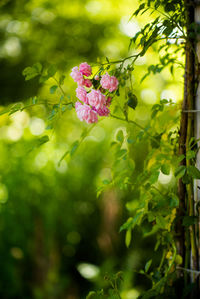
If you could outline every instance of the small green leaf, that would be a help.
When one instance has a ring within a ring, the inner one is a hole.
[[[55,65],[50,65],[48,68],[47,72],[49,77],[53,77],[55,74],[57,70]]]
[[[60,79],[59,80],[59,84],[62,85],[63,85],[65,79],[65,75],[61,75]]]
[[[177,256],[176,254],[175,262],[177,265],[181,265],[183,261],[183,260],[182,256],[178,254]]]
[[[187,184],[191,183],[191,178],[188,174],[187,171],[182,178],[182,182],[185,184]]]
[[[62,156],[59,161],[58,164],[59,167],[62,161],[69,153],[68,149]]]
[[[67,107],[68,110],[72,110],[73,106],[72,104],[68,104]]]
[[[48,117],[48,120],[52,120],[55,116],[57,113],[55,109],[53,109]]]
[[[188,160],[196,157],[196,155],[195,151],[190,150],[186,153],[186,157]]]
[[[175,175],[177,178],[178,179],[179,179],[184,176],[184,175],[186,171],[186,167],[184,165],[180,165],[175,171]]]
[[[51,125],[50,123],[46,128],[46,130],[51,130],[53,127],[52,123]]]
[[[32,98],[32,104],[35,105],[36,104],[38,100],[36,96]]]
[[[148,261],[145,265],[145,272],[147,273],[152,263],[152,259]]]
[[[183,226],[187,226],[188,227],[196,223],[197,223],[198,219],[198,217],[196,216],[187,216],[183,217]]]
[[[86,299],[90,299],[94,298],[95,295],[95,298],[97,294],[95,293],[97,292],[92,291],[90,291],[86,298]]]
[[[135,95],[131,93],[129,93],[128,95],[128,99],[129,98],[127,103],[130,108],[135,109],[137,105],[138,101],[136,95]]]
[[[65,107],[67,106],[62,106],[61,109],[62,112],[65,112],[67,108]]]
[[[47,135],[45,135],[43,136],[37,140],[37,145],[36,146],[38,147],[49,141],[49,136]]]
[[[120,149],[120,150],[116,152],[116,158],[118,158],[118,159],[123,157],[127,154],[127,150],[125,149]]]
[[[50,94],[54,94],[58,87],[57,85],[54,85],[50,87]]]
[[[169,175],[170,173],[170,165],[168,164],[163,164],[161,167],[161,172],[166,175]]]
[[[22,73],[25,77],[25,80],[29,80],[41,74],[42,69],[42,65],[39,63],[34,64],[32,67],[28,67],[24,69]]]
[[[132,233],[131,229],[130,229],[126,231],[125,242],[127,249],[130,245],[131,241]]]
[[[72,145],[70,153],[71,156],[74,154],[77,149],[79,145],[79,141],[77,141],[79,140],[75,141]]]
[[[142,219],[143,215],[143,212],[138,212],[134,217],[130,217],[120,228],[120,233],[123,230],[132,228],[132,230],[135,226],[135,225],[140,223]]]
[[[185,155],[183,154],[179,156],[177,160],[177,162],[181,162],[183,159],[184,161]]]
[[[10,108],[5,108],[7,109],[4,109],[0,111],[0,115],[2,115],[10,112]]]
[[[44,83],[46,81],[50,78],[48,75],[42,75],[39,80],[40,83]]]
[[[198,169],[194,166],[191,165],[187,167],[188,174],[193,178],[196,179],[200,179],[200,173],[199,169]]]
[[[174,193],[170,198],[170,207],[173,208],[177,207],[179,204],[179,199]]]
[[[12,106],[9,112],[9,116],[10,115],[22,109],[22,104],[20,103],[18,104],[16,104]]]
[[[121,130],[120,129],[117,133],[116,138],[120,143],[123,143],[124,139],[123,131]]]
[[[160,216],[156,216],[156,223],[161,229],[165,229],[167,224],[167,223],[163,216],[159,215]]]
[[[153,184],[157,182],[159,175],[159,171],[156,171],[152,172],[152,173],[149,179],[150,184]]]
[[[173,11],[174,12],[176,10],[174,5],[172,4],[174,3],[166,3],[164,7],[165,11],[168,12]]]
[[[130,138],[127,138],[127,143],[129,144],[133,144],[134,142],[134,140]]]

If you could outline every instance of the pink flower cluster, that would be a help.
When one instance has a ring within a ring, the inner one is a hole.
[[[88,79],[83,77],[89,77],[91,75],[92,71],[91,66],[90,66],[85,62],[80,64],[79,69],[77,66],[73,68],[72,69],[71,76],[74,80],[74,81],[78,83],[79,86],[84,86],[88,87],[88,88],[92,86],[92,82]]]
[[[118,86],[118,81],[115,76],[111,76],[107,73],[100,78],[99,76],[96,76],[92,79],[88,79],[92,74],[92,67],[85,62],[77,66],[72,69],[71,76],[78,85],[76,92],[76,96],[80,100],[76,102],[75,107],[78,118],[82,121],[86,121],[88,123],[94,123],[98,121],[98,116],[108,116],[111,111],[107,108],[111,105],[112,97],[108,93],[117,90]],[[97,89],[91,88],[94,82],[94,80],[98,81],[100,80],[99,84]],[[107,93],[107,98],[106,96],[104,93]]]
[[[110,90],[108,91],[112,92],[118,88],[118,81],[116,77],[114,76],[109,76],[107,72],[105,75],[103,75],[100,82],[102,87],[105,89]]]

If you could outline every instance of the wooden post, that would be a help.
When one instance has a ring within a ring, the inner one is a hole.
[[[195,106],[196,111],[200,111],[200,85],[199,78],[200,72],[199,74],[200,64],[200,35],[196,35],[196,61],[195,65],[196,73],[196,91]],[[195,209],[195,213],[198,217],[198,223],[196,227],[198,233],[197,235],[198,241],[197,239],[198,251],[198,255],[200,258],[200,221],[199,216],[200,210],[199,206],[200,202],[200,180],[195,180],[194,185],[194,193]],[[195,139],[200,139],[200,112],[197,112],[196,112],[194,116],[195,120]],[[200,1],[195,1],[195,20],[196,26],[200,26]],[[198,150],[197,156],[196,159],[196,166],[199,170],[200,168],[200,150]],[[198,260],[198,270],[200,266],[200,260]],[[197,144],[199,149],[199,146],[200,148],[200,140]]]

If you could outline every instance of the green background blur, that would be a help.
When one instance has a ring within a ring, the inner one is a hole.
[[[74,141],[80,138],[82,131],[89,125],[79,122],[73,110],[66,111],[57,121],[53,131],[45,133],[48,109],[42,106],[38,106],[12,115],[0,115],[0,298],[60,298],[73,299],[84,298],[89,291],[108,286],[103,276],[122,271],[124,280],[120,287],[123,299],[135,299],[139,293],[150,286],[149,282],[133,271],[144,267],[145,263],[152,257],[155,240],[154,236],[142,239],[142,228],[136,228],[130,248],[126,248],[124,240],[124,232],[119,233],[119,229],[128,216],[127,208],[137,200],[137,194],[120,188],[120,181],[117,188],[108,189],[97,199],[96,190],[103,180],[110,179],[114,157],[110,144],[115,139],[116,131],[120,128],[126,133],[130,130],[122,122],[111,119],[104,119],[91,131],[72,158],[63,160],[59,167],[58,161]],[[49,91],[52,81],[42,85],[35,79],[25,82],[22,73],[24,68],[37,62],[43,65],[55,64],[60,72],[66,75],[64,90],[74,101],[76,85],[69,75],[72,67],[86,61],[93,65],[99,58],[103,60],[107,57],[112,60],[122,58],[134,53],[135,49],[128,50],[129,38],[135,34],[141,26],[153,18],[149,16],[128,20],[139,3],[135,0],[122,0],[118,1],[104,0],[98,1],[70,0],[0,0],[0,109],[14,102],[26,102],[29,98],[38,94],[41,98],[53,100],[57,95],[50,95]],[[148,54],[138,60],[133,76],[134,91],[140,100],[136,111],[132,113],[132,118],[145,126],[150,122],[151,106],[163,98],[172,99],[178,103],[181,99],[182,85],[182,74],[180,70],[175,70],[175,77],[171,76],[169,70],[149,78],[140,85],[140,80],[150,64],[158,62],[158,55],[155,48],[149,50]],[[144,140],[133,145],[131,152],[135,170],[132,180],[143,167],[143,162],[149,150]],[[34,148],[34,142],[46,133],[51,138],[48,143],[38,148]],[[123,161],[118,171],[126,175],[131,167]],[[160,182],[165,189],[165,178],[160,178]],[[118,101],[123,103],[123,89]],[[138,129],[134,128],[132,135],[138,134]],[[169,121],[165,119],[162,125]]]

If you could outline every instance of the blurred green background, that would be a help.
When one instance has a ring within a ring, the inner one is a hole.
[[[114,154],[110,144],[115,138],[117,130],[122,129],[126,135],[131,130],[123,123],[113,119],[104,119],[93,128],[71,159],[64,159],[59,166],[58,163],[63,154],[88,126],[78,120],[73,110],[66,111],[55,123],[53,131],[45,133],[46,121],[49,111],[45,106],[38,106],[10,115],[0,115],[0,294],[0,298],[58,298],[73,299],[84,298],[89,291],[108,286],[103,276],[122,271],[124,280],[120,288],[123,299],[135,299],[140,292],[150,286],[148,280],[133,272],[143,266],[154,254],[155,236],[142,239],[142,228],[136,228],[131,246],[127,250],[124,240],[124,232],[119,233],[119,228],[128,217],[127,206],[130,208],[137,200],[137,194],[125,188],[120,188],[120,175],[117,187],[109,188],[97,199],[96,190],[103,181],[111,178],[115,160]],[[25,102],[31,97],[37,94],[42,98],[54,101],[58,95],[49,95],[49,88],[53,83],[40,84],[37,79],[25,82],[22,72],[24,68],[37,62],[43,65],[55,64],[60,72],[66,75],[64,89],[67,94],[74,99],[76,86],[69,74],[72,67],[84,61],[94,65],[97,59],[119,59],[135,53],[135,49],[128,50],[129,40],[145,22],[149,22],[154,16],[142,17],[129,21],[130,16],[138,6],[138,1],[128,0],[115,1],[109,0],[76,0],[72,1],[53,0],[0,0],[0,73],[1,109],[14,102]],[[155,48],[149,50],[148,54],[138,60],[133,75],[133,88],[139,99],[139,104],[136,111],[132,113],[132,118],[145,126],[150,123],[151,106],[164,98],[172,99],[179,104],[182,93],[182,71],[177,69],[173,78],[167,69],[158,75],[150,77],[141,84],[139,84],[149,65],[158,61],[158,54]],[[121,175],[135,177],[143,167],[143,163],[148,151],[148,147],[144,140],[135,142],[131,147],[132,165],[123,160],[117,167]],[[49,134],[50,141],[39,148],[34,148],[34,141],[45,134]],[[161,176],[160,183],[164,187],[168,182]],[[135,128],[131,132],[134,138],[139,129]],[[119,104],[124,101],[122,88]],[[163,127],[169,120],[164,119]],[[135,170],[132,174],[133,165]]]

